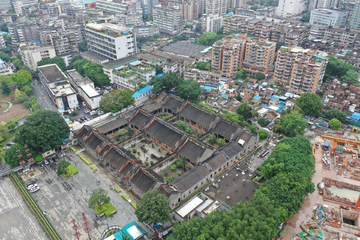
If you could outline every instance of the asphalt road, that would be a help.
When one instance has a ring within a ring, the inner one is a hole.
[[[36,80],[32,83],[33,90],[34,90],[32,94],[34,96],[36,96],[41,106],[40,110],[48,110],[57,111],[57,109],[54,104],[55,103],[52,103],[44,88],[40,82]]]

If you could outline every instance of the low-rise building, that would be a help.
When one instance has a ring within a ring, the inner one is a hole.
[[[133,31],[136,37],[145,37],[152,36],[158,34],[159,34],[159,30],[157,26],[148,22],[143,25],[141,25],[133,26]]]
[[[69,78],[72,85],[77,92],[78,93],[78,97],[92,110],[93,109],[99,108],[101,99],[102,99],[102,95],[98,92],[96,90],[94,84],[90,79],[86,77],[86,78],[82,77],[77,71],[73,69],[74,70],[69,70],[68,69],[67,74],[70,78]]]
[[[9,63],[7,63],[1,59],[0,60],[0,75],[9,75],[13,73],[12,67],[11,67]]]
[[[79,106],[76,92],[71,86],[68,78],[60,69],[56,64],[49,64],[42,66],[38,67],[39,71],[39,78],[43,85],[45,90],[50,97],[54,104],[60,109],[64,110],[75,109]]]
[[[222,79],[221,74],[213,72],[200,70],[199,69],[191,68],[190,69],[186,69],[186,70],[184,73],[184,78],[185,80],[192,79],[203,84],[218,85],[220,80]]]
[[[135,106],[139,105],[146,101],[150,99],[153,95],[152,91],[153,87],[149,85],[148,85],[143,88],[135,92],[132,96],[135,100]]]

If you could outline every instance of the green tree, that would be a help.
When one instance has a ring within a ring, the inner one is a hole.
[[[343,112],[337,109],[330,109],[332,110],[328,110],[325,114],[325,118],[329,120],[333,119],[334,118],[335,118],[342,122],[343,123],[345,123],[347,119],[346,118],[346,113]]]
[[[236,98],[237,101],[241,101],[242,99],[240,95],[239,94]]]
[[[9,62],[10,60],[10,56],[7,54],[3,52],[0,52],[0,59],[1,59],[6,62]]]
[[[353,71],[359,72],[359,71],[356,67],[349,63],[346,63],[343,59],[339,59],[333,56],[334,55],[329,55],[328,64],[327,63],[324,79],[325,82],[330,76],[333,76],[341,80],[351,81],[351,79],[356,78],[356,76]],[[348,73],[346,73],[350,70],[353,70]],[[358,85],[357,81],[355,84]]]
[[[242,80],[246,79],[247,75],[246,71],[241,69],[242,70],[239,70],[236,74],[236,79],[242,79]]]
[[[30,72],[23,70],[19,70],[19,71],[11,75],[12,80],[16,83],[16,86],[20,88],[24,88],[27,85],[31,84],[32,80],[32,77]]]
[[[25,92],[21,91],[17,89],[15,89],[15,100],[22,103],[28,100],[28,97]]]
[[[250,129],[251,132],[256,134],[257,133],[257,129],[256,125],[252,125],[251,124]]]
[[[6,44],[11,44],[11,39],[10,35],[6,34],[2,34],[3,37]]]
[[[338,119],[334,118],[329,122],[329,127],[334,130],[336,130],[340,129],[342,124],[341,123]]]
[[[217,138],[215,134],[210,134],[208,139],[207,140],[211,143],[215,143],[216,139]]]
[[[8,32],[8,28],[6,23],[2,23],[0,26],[0,31],[7,32]],[[8,34],[3,34],[6,35]]]
[[[261,129],[258,131],[259,138],[262,139],[266,139],[267,138],[269,134],[268,131]]]
[[[87,42],[85,41],[81,41],[83,42],[78,43],[78,47],[80,52],[83,52],[88,51]]]
[[[245,119],[246,120],[250,118],[251,118],[251,112],[252,108],[247,104],[249,103],[243,103],[237,108],[237,112],[240,116],[241,114]]]
[[[159,194],[159,191],[150,191],[146,193],[145,193],[142,198],[140,204],[137,205],[137,209],[135,210],[135,214],[137,217],[139,222],[143,222],[149,224],[154,224],[160,222],[167,222],[170,218],[171,217],[169,213],[171,210],[169,200],[165,195],[161,194]]]
[[[170,72],[163,75],[164,76],[157,77],[153,77],[149,83],[149,85],[152,85],[153,87],[153,93],[155,94],[159,94],[164,91],[167,92],[168,92],[176,88],[184,82],[184,80],[178,77],[176,73]]]
[[[4,47],[6,48],[2,48],[0,51],[7,54],[11,53],[14,49],[11,47]],[[10,56],[9,59],[10,61]],[[3,60],[5,61],[4,58]]]
[[[13,145],[10,148],[5,151],[5,155],[4,157],[5,163],[9,165],[12,168],[19,166],[19,163],[24,160],[27,164],[29,157],[27,157],[27,154],[31,153],[31,157],[35,157],[37,154],[34,148],[28,147],[29,151],[26,151],[25,145],[23,145],[18,143]]]
[[[194,80],[190,79],[189,80],[185,80],[178,88],[178,92],[179,92],[181,98],[186,99],[196,100],[201,93],[202,91],[200,85],[200,83]]]
[[[34,96],[31,96],[29,102],[30,100],[31,107],[33,111],[35,111],[39,109],[40,109],[41,106],[39,102],[38,103],[38,99]]]
[[[10,130],[14,130],[18,125],[19,127],[19,122],[16,120],[11,120],[7,122],[5,126]]]
[[[256,73],[255,77],[258,81],[259,80],[265,79],[265,74],[264,74],[260,72],[258,72],[259,73]]]
[[[100,109],[104,112],[117,112],[135,103],[135,99],[132,97],[132,93],[131,91],[118,89],[119,90],[114,90],[110,93],[106,93],[103,97],[100,102]]]
[[[192,134],[193,132],[185,123],[185,122],[180,120],[176,122],[175,125],[177,127],[182,130],[187,132],[188,133]]]
[[[156,75],[162,73],[163,73],[163,67],[160,65],[155,65],[155,67]]]
[[[78,55],[74,55],[71,59],[69,63],[69,67],[70,69],[74,69],[75,68],[74,66],[74,62],[78,61],[79,60],[83,60],[82,56],[79,54]]]
[[[344,76],[343,74],[340,78],[340,81],[353,85],[359,86],[359,75],[358,71],[351,69],[352,70],[348,70]]]
[[[259,10],[259,7],[253,6],[251,7],[250,8],[250,9],[256,11],[258,8]]]
[[[303,22],[309,22],[311,14],[311,12],[307,12],[309,13],[304,14],[300,20]]]
[[[299,108],[300,107],[306,116],[322,116],[322,112],[323,106],[321,99],[317,94],[306,92],[307,93],[303,93],[299,99],[297,99],[296,104]]]
[[[98,189],[93,190],[90,196],[89,203],[89,208],[93,209],[97,206],[101,209],[103,205],[110,202],[110,198],[108,195],[107,191],[106,191],[103,189],[100,188]]]
[[[64,120],[58,113],[51,111],[45,110],[41,110],[43,111],[38,111],[34,114],[28,117],[26,122],[21,126],[19,127],[19,131],[15,138],[15,142],[23,145],[27,144],[28,146],[43,152],[53,149],[57,149],[61,147],[63,140],[68,138],[70,133],[69,127]]]
[[[217,34],[214,32],[205,32],[199,39],[199,43],[203,45],[211,46],[216,40],[217,38]]]
[[[37,66],[41,66],[51,64],[56,64],[64,73],[67,69],[64,59],[61,57],[55,57],[53,58],[45,58],[38,62],[37,65]]]
[[[2,87],[2,93],[3,95],[7,95],[7,94],[11,93],[11,90],[8,84],[6,83],[4,83]]]
[[[209,62],[199,62],[196,64],[196,68],[200,70],[209,71],[211,70],[211,63]]]
[[[82,67],[84,68],[85,76],[89,77],[94,83],[96,85],[100,86],[109,85],[110,81],[110,80],[107,75],[103,73],[102,66],[96,63],[94,63],[90,61],[89,61]]]
[[[197,239],[200,240],[200,238],[198,238],[201,234],[201,230],[203,226],[199,217],[196,217],[190,221],[183,221],[180,225],[178,221],[175,222],[172,233],[167,239],[170,240],[193,240]]]
[[[268,126],[268,122],[265,117],[262,117],[258,119],[258,124],[262,127],[266,126],[267,124]]]
[[[57,164],[57,175],[61,175],[67,172],[67,168],[70,164],[64,160],[59,160],[59,162]]]
[[[225,145],[225,139],[219,138],[218,137],[217,142],[218,146],[221,147]]]
[[[275,122],[274,131],[282,133],[289,137],[293,137],[297,135],[298,134],[303,134],[305,129],[307,125],[306,121],[303,119],[303,115],[298,112],[294,110],[287,114],[283,114],[279,120],[278,118]]]
[[[28,84],[24,86],[22,90],[23,90],[25,94],[30,95],[33,91],[33,89],[30,84]]]
[[[18,69],[18,70],[22,68],[24,65],[22,61],[22,60],[19,59],[15,57],[13,59],[11,58],[13,60],[11,60],[16,69]]]

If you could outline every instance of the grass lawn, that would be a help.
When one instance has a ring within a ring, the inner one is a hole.
[[[78,171],[73,165],[69,165],[67,168],[67,172],[62,174],[63,177],[66,178],[70,176],[70,175],[74,175],[74,174],[78,173]]]
[[[116,208],[111,205],[113,204],[109,203],[107,203],[103,205],[101,209],[97,206],[94,208],[94,210],[98,215],[102,213],[106,213],[104,214],[108,217],[117,212]]]

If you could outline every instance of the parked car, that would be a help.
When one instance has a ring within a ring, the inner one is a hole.
[[[50,164],[54,163],[54,162],[50,157],[49,162]]]
[[[86,107],[86,103],[84,102],[82,102],[82,104],[85,108]]]
[[[28,168],[22,171],[24,172],[22,173],[26,173],[31,171],[30,168]]]
[[[96,111],[92,111],[91,110],[90,115],[92,115],[96,114]]]
[[[84,116],[85,120],[89,121],[90,119],[90,118],[85,116],[85,118]]]
[[[29,190],[35,187],[38,187],[35,181],[32,181],[28,183],[27,182],[26,186],[28,190]]]
[[[40,188],[37,186],[32,187],[30,190],[29,188],[31,194],[32,193],[33,193],[39,190]]]
[[[58,162],[59,161],[58,157],[54,157],[54,162]]]
[[[49,162],[46,158],[45,161],[44,161],[47,166],[49,163]]]

